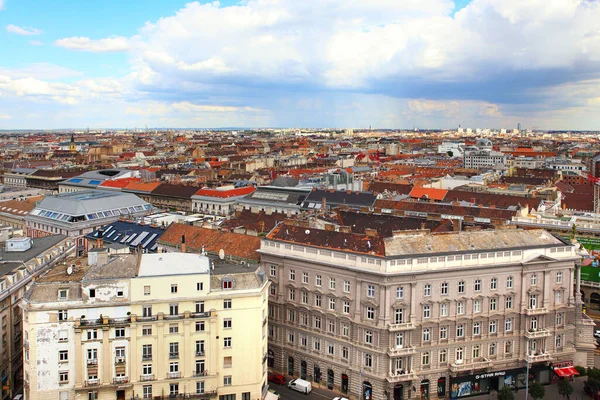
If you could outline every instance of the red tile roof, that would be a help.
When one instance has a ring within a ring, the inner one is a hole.
[[[110,180],[106,180],[99,186],[104,187],[119,188],[121,189],[126,187],[130,184],[133,183],[137,183],[141,181],[141,178],[121,178],[123,179]]]
[[[246,187],[238,188],[226,190],[219,190],[215,189],[203,188],[199,190],[194,194],[197,196],[201,196],[221,198],[227,198],[247,195],[253,193],[256,189],[251,186]]]
[[[160,182],[151,182],[147,183],[137,182],[130,182],[124,189],[127,191],[133,191],[150,193],[151,192],[160,185]]]
[[[410,195],[411,197],[419,199],[424,198],[440,201],[444,200],[444,199],[448,192],[448,190],[432,188],[415,187],[411,190]]]

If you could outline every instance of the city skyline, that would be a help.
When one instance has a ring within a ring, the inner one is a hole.
[[[295,2],[290,0],[201,2],[175,1],[107,1],[101,4],[66,0],[56,3],[8,0],[0,0],[0,52],[6,56],[0,64],[0,130],[130,127],[284,127],[429,128],[482,127],[515,128],[519,122],[524,129],[595,130],[600,126],[599,68],[600,33],[594,23],[600,16],[599,3],[583,0],[531,1],[527,2],[486,0],[366,1]]]

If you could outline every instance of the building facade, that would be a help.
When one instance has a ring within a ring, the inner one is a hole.
[[[421,231],[400,234],[388,239],[331,231],[327,237],[316,229],[280,224],[261,242],[261,261],[271,280],[269,316],[269,365],[275,370],[317,382],[348,395],[364,399],[455,398],[487,393],[505,386],[524,386],[523,375],[528,364],[537,381],[549,383],[553,373],[547,364],[565,362],[585,366],[592,365],[593,345],[591,320],[585,319],[574,295],[574,269],[579,258],[574,247],[541,230],[529,231],[514,230],[467,232],[434,235]]]
[[[226,264],[218,260],[213,266],[206,256],[181,253],[132,255],[109,258],[107,252],[91,253],[88,262],[80,261],[72,266],[61,266],[37,281],[24,300],[24,327],[28,344],[25,359],[26,399],[35,399],[87,399],[184,398],[234,400],[262,400],[267,389],[267,313],[268,281],[264,273],[254,267]]]

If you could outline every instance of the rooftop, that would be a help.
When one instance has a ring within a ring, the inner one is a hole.
[[[137,277],[149,277],[175,275],[200,274],[207,274],[210,270],[210,263],[208,257],[197,254],[187,253],[162,253],[158,254],[143,254],[140,264]]]
[[[33,239],[31,241],[31,248],[25,251],[19,252],[4,252],[2,249],[1,255],[2,263],[0,263],[0,276],[2,276],[19,266],[23,263],[34,258],[66,239],[66,236],[62,235],[51,235]]]

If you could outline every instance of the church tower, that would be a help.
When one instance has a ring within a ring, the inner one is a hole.
[[[77,148],[74,140],[74,136],[72,133],[70,142],[69,151],[72,153],[77,153]]]

